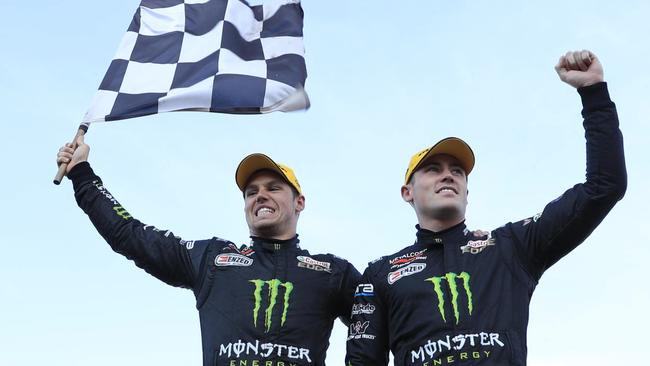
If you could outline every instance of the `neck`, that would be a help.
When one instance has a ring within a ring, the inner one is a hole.
[[[288,232],[284,233],[266,232],[257,232],[251,231],[250,234],[251,237],[263,238],[267,240],[276,240],[280,241],[289,240],[295,238],[297,235],[296,231]]]
[[[444,220],[432,218],[422,218],[418,218],[418,223],[421,228],[435,232],[439,232],[455,226],[459,224],[465,220],[463,217],[455,219]]]
[[[269,243],[285,244],[289,243],[298,242],[298,235],[295,235],[287,239],[272,238],[268,237],[263,237],[252,235],[249,237],[254,241],[271,242]]]

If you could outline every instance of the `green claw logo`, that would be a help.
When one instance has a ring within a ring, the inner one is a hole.
[[[132,217],[129,213],[128,211],[121,206],[114,206],[113,209],[117,214],[117,215],[126,220]]]
[[[437,295],[438,303],[438,309],[444,322],[446,322],[445,311],[445,296],[441,284],[443,280],[447,281],[451,295],[451,302],[454,313],[456,324],[458,324],[460,316],[458,306],[458,287],[456,283],[457,278],[462,280],[464,290],[467,296],[468,308],[469,315],[471,315],[473,310],[472,295],[470,287],[470,275],[466,272],[462,272],[458,274],[450,272],[441,277],[432,277],[425,280],[425,281],[432,282],[434,286],[434,291]]]
[[[277,279],[268,280],[254,279],[256,280],[248,280],[255,285],[254,296],[255,302],[253,312],[253,318],[254,326],[257,326],[257,322],[259,311],[261,307],[262,297],[262,291],[266,284],[268,287],[268,293],[269,303],[265,311],[265,318],[264,323],[266,328],[264,332],[268,333],[272,325],[272,316],[273,310],[277,302],[277,299],[280,287],[284,287],[283,308],[281,322],[281,328],[284,324],[288,313],[290,297],[293,290],[293,284],[290,282],[284,282],[284,283]]]

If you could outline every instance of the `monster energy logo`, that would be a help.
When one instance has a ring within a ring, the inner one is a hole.
[[[127,211],[126,209],[125,209],[121,206],[114,206],[113,209],[117,214],[117,215],[126,220],[132,217]]]
[[[265,318],[264,323],[266,328],[265,332],[269,332],[272,325],[272,316],[273,310],[277,302],[277,299],[280,287],[284,287],[283,308],[281,320],[281,326],[283,326],[286,320],[289,304],[290,296],[293,289],[293,284],[290,282],[284,282],[284,283],[277,279],[266,280],[254,279],[256,280],[248,280],[255,285],[254,295],[255,303],[253,311],[253,315],[254,325],[257,326],[258,315],[261,307],[262,297],[262,290],[267,284],[268,288],[268,293],[269,303],[265,311]]]
[[[472,297],[472,293],[470,287],[470,275],[466,272],[462,272],[458,274],[450,272],[441,277],[432,277],[425,280],[433,283],[435,293],[437,294],[438,304],[438,309],[444,321],[446,322],[445,311],[445,296],[443,292],[441,284],[443,280],[447,281],[451,294],[451,302],[456,322],[458,325],[460,316],[458,306],[458,287],[455,280],[458,278],[462,280],[464,290],[467,296],[469,316],[471,315],[473,310]]]

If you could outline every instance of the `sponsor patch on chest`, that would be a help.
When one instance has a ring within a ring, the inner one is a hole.
[[[253,263],[253,259],[247,257],[243,255],[234,253],[228,253],[224,254],[219,254],[215,259],[215,266],[251,266]]]
[[[496,239],[489,237],[484,240],[480,240],[468,241],[467,244],[460,247],[462,253],[466,253],[475,254],[481,253],[484,249],[490,246],[495,246],[495,240]]]
[[[427,250],[423,249],[424,250],[409,253],[398,256],[389,260],[389,264],[391,265],[391,269],[399,268],[407,265],[417,260],[426,260],[427,257],[422,254]]]
[[[357,286],[354,296],[356,297],[360,296],[369,297],[374,296],[374,288],[373,284],[369,283],[362,283]]]
[[[347,340],[358,339],[364,339],[373,340],[377,337],[374,335],[366,334],[367,329],[370,325],[370,321],[359,321],[350,324],[349,329],[349,334]]]
[[[369,304],[354,304],[352,308],[352,315],[367,314],[371,315],[372,314],[373,314],[376,308],[375,305]]]
[[[388,284],[392,285],[394,283],[404,277],[412,275],[418,273],[422,271],[426,268],[426,263],[412,263],[395,271],[389,272],[387,278]]]
[[[307,256],[297,256],[298,263],[298,267],[305,268],[317,271],[322,271],[326,272],[331,273],[331,263],[322,261],[319,261]]]

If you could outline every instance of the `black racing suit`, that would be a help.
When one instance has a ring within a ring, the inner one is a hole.
[[[134,261],[137,266],[170,285],[192,289],[200,318],[203,348],[203,366],[224,365],[273,366],[308,365],[323,365],[334,320],[339,316],[348,325],[354,289],[361,275],[349,262],[330,254],[313,255],[299,247],[297,237],[284,241],[274,241],[253,237],[251,245],[238,247],[226,240],[215,238],[207,240],[185,241],[168,231],[162,231],[134,219],[104,187],[99,177],[94,174],[89,164],[84,162],[74,167],[68,175],[73,182],[77,203],[88,215],[99,232],[115,251]]]
[[[615,106],[609,97],[605,82],[577,90],[582,97],[587,146],[587,175],[585,183],[576,185],[546,206],[541,214],[518,222],[505,224],[483,237],[474,237],[462,223],[441,232],[434,232],[418,228],[416,244],[369,264],[356,291],[347,346],[346,366],[387,365],[389,349],[393,352],[395,365],[457,366],[474,365],[526,365],[526,333],[531,295],[543,272],[587,238],[626,191],[626,174],[622,141]]]

